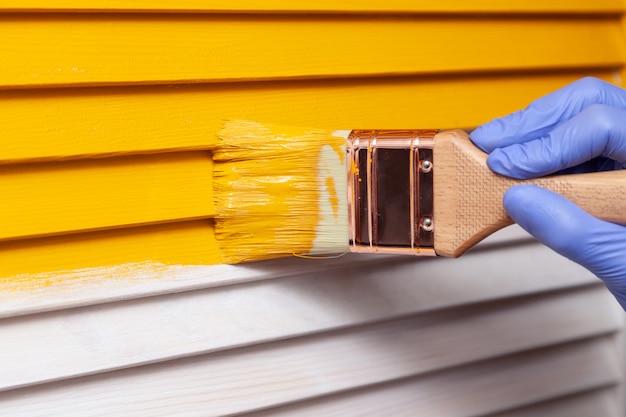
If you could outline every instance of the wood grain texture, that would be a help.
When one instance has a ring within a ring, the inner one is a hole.
[[[437,170],[434,176],[435,222],[435,249],[438,254],[446,256],[459,256],[488,235],[512,223],[502,204],[502,196],[507,189],[517,184],[535,184],[563,195],[591,214],[604,220],[620,224],[626,224],[626,206],[622,200],[613,197],[626,194],[626,171],[611,171],[599,173],[551,176],[530,180],[516,180],[497,175],[486,166],[486,154],[472,144],[465,132],[457,130],[439,133],[435,139],[434,158],[437,162]]]
[[[173,270],[160,278],[140,276],[125,295],[117,282],[100,290],[99,299],[88,293],[90,285],[82,285],[83,301],[96,306],[70,309],[77,301],[57,305],[58,313],[36,314],[1,320],[3,332],[11,342],[4,345],[2,382],[7,390],[0,399],[16,415],[61,409],[64,415],[100,415],[131,410],[152,415],[163,405],[166,415],[183,410],[219,413],[264,404],[281,405],[290,398],[308,398],[348,387],[364,386],[369,381],[380,383],[407,373],[428,371],[498,354],[613,332],[621,328],[622,316],[618,306],[599,285],[588,286],[596,280],[568,261],[521,237],[518,246],[510,244],[517,237],[505,233],[459,260],[370,257],[373,262],[319,261],[295,259],[240,266],[217,266],[197,271],[195,276],[178,271],[179,280],[172,279]],[[32,307],[63,300],[62,294],[48,291]],[[507,259],[509,268],[501,274],[485,274],[484,270],[497,270],[501,259]],[[579,384],[587,382],[568,376],[564,389]],[[511,299],[519,295],[547,291],[548,295]],[[556,295],[554,289],[579,288]],[[0,304],[9,309],[10,294]],[[516,402],[503,401],[502,407],[515,406]],[[15,311],[22,314],[29,312],[25,305]],[[594,309],[580,309],[579,305],[594,305]],[[31,380],[31,387],[15,388]],[[119,298],[139,298],[122,303]],[[95,376],[80,378],[82,372]],[[175,357],[192,358],[170,361]]]
[[[0,18],[0,37],[3,41],[3,52],[0,61],[0,88],[80,85],[222,82],[239,80],[403,75],[486,71],[588,68],[619,68],[624,60],[623,35],[619,16],[564,18],[546,17],[539,19],[526,17],[494,19],[483,18],[457,19],[435,17],[311,16],[176,15],[164,14],[145,15],[103,14],[3,14]]]
[[[395,0],[390,1],[374,0],[367,0],[356,2],[348,0],[323,0],[294,2],[287,0],[273,0],[261,2],[253,0],[222,1],[190,0],[1,0],[0,10],[27,11],[40,12],[57,10],[70,11],[136,11],[149,12],[153,11],[182,12],[337,12],[356,12],[413,13],[418,12],[433,13],[464,13],[468,12],[501,13],[615,13],[623,10],[623,4],[618,0],[602,0],[591,3],[584,0],[554,0],[547,2],[532,0],[513,0],[506,2],[494,0],[475,2],[460,0],[450,0],[434,2],[427,1]]]
[[[314,290],[309,281],[286,279],[278,283],[247,284],[185,294],[64,311],[39,317],[20,317],[1,321],[7,339],[0,347],[0,360],[3,370],[0,380],[0,392],[47,381],[69,379],[83,375],[186,357],[263,343],[370,323],[378,320],[418,313],[422,306],[397,305],[395,313],[376,306],[373,312],[359,312],[359,308],[367,308],[363,300],[344,307],[339,300],[318,301],[310,296],[299,295],[299,291]],[[330,375],[348,356],[352,345],[363,346],[363,355],[370,354],[369,364],[399,361],[388,372],[371,372],[369,384],[499,355],[617,331],[621,328],[623,319],[609,293],[600,284],[550,297],[542,296],[423,315],[396,324],[386,323],[362,330],[347,330],[324,337],[324,343],[301,342],[291,350],[298,351],[343,353],[324,372]],[[346,286],[345,280],[334,287],[345,293],[349,287],[355,297],[365,300],[372,298],[369,290]],[[576,307],[585,303],[599,306],[590,311]],[[284,350],[280,343],[268,349],[272,351]],[[448,346],[463,346],[463,350],[447,349]],[[351,368],[346,374],[355,375],[357,371]],[[248,364],[246,372],[256,373]],[[402,363],[412,363],[409,371]],[[494,308],[498,309],[498,315],[492,314]]]
[[[465,417],[479,416],[524,404],[541,401],[568,394],[606,386],[618,382],[619,374],[614,367],[618,360],[613,338],[609,336],[493,360],[415,378],[411,378],[327,397],[246,415],[251,417],[318,416],[356,415],[373,417],[384,415],[411,416]]]
[[[342,409],[378,411],[383,409],[402,410],[431,410],[431,415],[469,416],[616,383],[620,373],[616,365],[618,352],[610,335],[522,354],[438,372],[446,364],[459,364],[454,358],[486,357],[506,352],[505,346],[514,347],[525,339],[507,340],[511,335],[506,319],[497,324],[499,318],[486,312],[484,328],[490,336],[475,334],[467,339],[462,338],[477,330],[468,325],[474,317],[481,324],[479,317],[468,313],[467,321],[448,331],[434,318],[426,318],[430,331],[409,320],[334,333],[231,350],[225,353],[199,355],[191,358],[150,365],[140,369],[121,370],[107,374],[0,392],[3,409],[14,415],[26,415],[46,404],[46,409],[68,416],[82,416],[145,413],[156,416],[177,414],[214,416],[245,412],[341,392],[347,389],[361,388],[353,391],[361,400],[366,393],[372,402],[387,390],[392,395],[377,406],[356,407],[354,399]],[[69,316],[63,323],[83,343],[106,334],[107,343],[97,345],[101,360],[136,347],[120,344],[119,331],[112,332],[90,326],[91,321],[88,315]],[[521,314],[519,324],[526,322],[532,334],[532,325]],[[380,390],[362,388],[385,383]],[[551,335],[558,326],[546,328],[546,335]],[[67,400],[67,391],[73,392],[71,401]],[[398,401],[393,407],[389,401],[395,397]],[[467,344],[467,349],[451,348]],[[306,414],[307,406],[297,408]]]
[[[608,387],[601,389],[578,393],[530,406],[495,414],[491,414],[485,417],[535,417],[539,416],[560,417],[587,417],[592,416],[615,417],[624,417],[616,403],[615,387]]]

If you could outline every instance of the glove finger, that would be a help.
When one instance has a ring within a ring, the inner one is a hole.
[[[585,267],[605,282],[607,286],[616,296],[622,305],[626,306],[626,242],[626,228],[622,226],[600,220],[592,216],[564,197],[543,188],[532,185],[521,185],[513,187],[506,192],[503,200],[505,208],[513,220],[537,239],[560,254]]]
[[[479,127],[469,135],[476,145],[486,152],[490,152],[496,148],[517,143],[521,143],[544,136],[556,126],[574,116],[590,105],[597,104],[604,104],[626,110],[626,90],[592,77],[585,77],[532,102],[527,108],[487,123]]]
[[[515,144],[494,150],[489,156],[487,162],[490,168],[500,174],[516,178],[529,178],[541,176],[557,172],[572,167],[578,166],[599,157],[608,158],[614,162],[610,164],[605,160],[596,160],[601,169],[621,169],[626,160],[626,111],[621,109],[604,105],[594,105],[587,108],[579,114],[554,129],[547,136],[520,144]]]

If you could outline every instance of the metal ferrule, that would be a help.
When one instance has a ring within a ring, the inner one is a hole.
[[[350,248],[352,252],[369,253],[402,253],[424,255],[435,255],[434,246],[433,188],[433,147],[436,130],[352,130],[348,137],[347,153],[349,222],[350,232]]]

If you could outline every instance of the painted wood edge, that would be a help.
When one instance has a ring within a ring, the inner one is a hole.
[[[194,291],[218,287],[279,278],[296,275],[309,274],[353,266],[382,265],[409,259],[390,256],[364,256],[346,255],[344,259],[309,260],[294,258],[285,258],[239,265],[170,265],[147,261],[95,268],[48,272],[24,277],[24,279],[40,282],[52,281],[56,284],[25,290],[14,290],[8,286],[0,289],[0,319],[5,318],[98,304],[105,304],[175,293]]]
[[[374,280],[374,272],[383,267],[389,267],[395,277],[389,281],[403,282],[402,273],[418,276],[422,274],[442,282],[457,280],[445,273],[446,264],[452,261],[468,267],[466,279],[478,285],[488,285],[489,292],[469,292],[465,301],[460,296],[456,302],[471,302],[516,293],[528,293],[595,283],[597,279],[574,264],[538,245],[521,229],[516,226],[503,230],[483,242],[485,250],[477,249],[460,260],[420,258],[379,255],[347,255],[336,259],[314,260],[294,258],[286,258],[246,264],[201,266],[145,263],[124,264],[111,267],[82,269],[69,271],[55,271],[44,274],[34,274],[23,279],[44,282],[53,279],[56,284],[25,291],[15,291],[5,287],[0,292],[0,318],[28,315],[65,309],[119,302],[129,300],[252,282],[296,275],[312,275],[324,271],[343,271],[352,269],[351,274],[359,274],[365,280]],[[490,256],[495,252],[503,255],[517,253],[516,260],[523,272],[534,262],[532,257],[541,257],[563,266],[563,270],[570,273],[547,279],[547,271],[533,269],[531,278],[509,283],[505,286],[494,287],[485,281],[491,280],[479,272],[489,265],[496,265],[498,261]]]
[[[118,265],[103,267],[52,271],[12,277],[3,277],[4,283],[0,288],[0,318],[40,313],[97,304],[103,304],[172,293],[184,292],[303,274],[310,274],[326,270],[373,265],[400,264],[414,261],[413,257],[401,257],[385,255],[357,255],[347,254],[339,258],[315,259],[286,258],[236,265],[170,265],[154,262],[123,263]],[[485,242],[493,244],[495,249],[501,245],[512,246],[529,243],[529,236],[520,227],[511,227],[493,236]]]

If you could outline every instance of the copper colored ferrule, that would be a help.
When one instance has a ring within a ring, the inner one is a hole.
[[[434,244],[433,189],[433,147],[436,130],[353,130],[348,137],[348,194],[350,241],[351,252],[380,253],[405,253],[423,255],[435,255]]]

